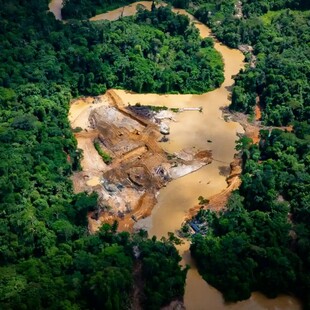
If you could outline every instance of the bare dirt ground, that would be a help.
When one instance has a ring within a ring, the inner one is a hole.
[[[98,132],[96,131],[91,131],[93,132],[82,133],[78,133],[74,136],[77,138],[78,144],[78,148],[84,150],[83,155],[84,155],[81,161],[81,164],[83,168],[83,171],[87,172],[90,171],[102,172],[106,170],[107,169],[107,165],[105,164],[95,148],[93,142],[94,139],[98,137]]]
[[[262,111],[261,107],[259,103],[259,98],[258,95],[256,99],[255,114],[255,119],[256,121],[260,121],[262,117]]]
[[[137,114],[134,110],[127,107],[113,90],[109,90],[104,96],[82,98],[73,102],[70,109],[69,118],[78,143],[78,148],[83,151],[83,157],[81,161],[82,171],[75,173],[72,178],[75,191],[80,192],[84,191],[89,192],[95,191],[99,194],[98,210],[88,214],[90,232],[95,232],[104,223],[112,223],[116,219],[119,223],[119,230],[131,231],[135,221],[150,215],[152,209],[156,203],[157,192],[171,180],[192,172],[212,161],[212,154],[209,150],[189,151],[183,152],[187,158],[178,155],[168,156],[157,142],[161,139],[159,119],[155,117],[147,118]],[[95,141],[99,146],[102,152],[112,158],[111,163],[105,162],[94,146]]]

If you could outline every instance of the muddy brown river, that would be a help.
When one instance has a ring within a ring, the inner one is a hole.
[[[49,9],[54,15],[56,19],[61,20],[62,20],[61,10],[62,6],[62,4],[63,0],[54,0],[50,1],[49,5]]]
[[[235,142],[237,138],[237,133],[243,131],[238,123],[223,121],[221,107],[229,105],[230,88],[233,84],[232,75],[237,74],[244,65],[244,56],[240,51],[229,48],[215,40],[215,49],[221,53],[225,66],[225,80],[221,87],[213,91],[200,95],[168,95],[146,94],[135,94],[121,90],[116,91],[125,104],[162,105],[169,107],[203,107],[203,112],[189,111],[177,114],[175,121],[170,122],[170,141],[162,144],[163,148],[171,153],[179,151],[184,148],[193,148],[197,150],[212,149],[214,160],[210,165],[206,166],[195,172],[173,181],[159,192],[157,204],[153,210],[151,216],[138,222],[137,226],[146,228],[150,236],[155,235],[159,238],[179,229],[184,219],[186,212],[197,203],[197,199],[200,195],[208,198],[222,191],[227,185],[225,171],[229,171],[229,164],[233,159],[235,151]],[[280,296],[274,299],[269,299],[259,293],[253,293],[250,299],[232,304],[226,304],[220,292],[205,282],[198,273],[194,263],[191,259],[189,252],[189,243],[187,242],[178,248],[184,262],[191,266],[187,276],[184,301],[187,310],[240,310],[294,310],[301,309],[301,305],[295,298],[288,296]],[[152,2],[142,1],[113,11],[95,16],[90,20],[117,20],[121,15],[126,16],[135,14],[138,3],[150,8]],[[196,20],[189,14],[183,10],[174,10],[182,14],[186,14],[199,30],[202,37],[211,36],[210,29]],[[61,19],[61,0],[51,0],[50,9],[57,19]]]

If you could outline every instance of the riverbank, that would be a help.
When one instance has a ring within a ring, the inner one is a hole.
[[[240,187],[241,183],[240,176],[242,172],[242,160],[238,154],[236,154],[234,159],[230,165],[230,170],[229,174],[226,179],[227,187],[219,193],[209,198],[207,203],[197,205],[189,209],[189,210],[185,216],[184,223],[190,220],[197,215],[198,211],[202,209],[209,209],[218,212],[225,209],[228,200],[232,192]]]
[[[201,205],[197,205],[191,208],[186,215],[184,219],[185,222],[196,216],[200,209],[209,209],[217,212],[225,209],[227,203],[230,196],[233,191],[238,189],[241,185],[241,181],[240,177],[242,172],[242,160],[239,154],[235,154],[234,159],[230,165],[230,170],[229,174],[226,179],[227,186],[224,190],[208,199],[208,203]],[[277,129],[290,132],[293,129],[292,126],[275,127],[262,125],[261,120],[262,112],[258,103],[255,108],[255,118],[251,122],[248,115],[238,112],[230,112],[227,108],[223,109],[223,114],[224,118],[228,121],[234,121],[240,123],[244,131],[244,135],[252,140],[254,144],[258,144],[260,140],[260,130],[268,130]]]

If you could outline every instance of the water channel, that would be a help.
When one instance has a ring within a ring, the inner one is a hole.
[[[143,220],[139,221],[138,225],[147,229],[150,236],[155,235],[159,238],[179,229],[187,211],[197,203],[197,199],[200,195],[208,198],[222,191],[227,186],[225,172],[229,170],[229,164],[233,159],[235,151],[235,142],[238,132],[242,132],[242,128],[238,123],[226,122],[222,117],[221,107],[227,106],[229,102],[230,90],[233,83],[232,76],[238,73],[244,65],[244,56],[240,51],[229,48],[215,40],[215,49],[221,53],[225,66],[225,80],[221,87],[213,91],[200,95],[175,95],[135,94],[121,90],[116,91],[124,103],[134,104],[138,102],[145,105],[164,105],[168,107],[203,107],[203,112],[194,111],[179,113],[175,122],[170,122],[170,142],[161,144],[164,149],[172,153],[185,148],[194,148],[198,150],[212,149],[215,162],[193,173],[169,183],[166,187],[160,190],[157,204],[153,210],[151,216]],[[187,310],[235,310],[240,309],[267,310],[294,310],[301,309],[300,303],[295,299],[289,296],[280,296],[275,299],[269,299],[259,293],[253,293],[250,299],[232,304],[225,304],[221,293],[204,281],[198,273],[194,263],[191,259],[189,252],[189,244],[187,242],[178,248],[183,258],[183,262],[191,266],[187,276],[184,302]],[[121,15],[126,16],[135,14],[137,2],[133,4],[107,13],[95,16],[90,20],[117,20]],[[179,13],[187,15],[199,30],[202,37],[211,36],[210,29],[196,20],[189,14],[183,10],[174,10]],[[55,13],[56,19],[61,19],[61,1],[53,0],[50,4],[50,10]],[[141,4],[150,9],[151,2],[142,1]]]

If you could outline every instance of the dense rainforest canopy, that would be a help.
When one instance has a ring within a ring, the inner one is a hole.
[[[110,0],[88,0],[84,1],[78,0],[63,0],[62,17],[65,19],[70,19],[74,18],[81,19],[89,18],[98,14],[112,10],[119,7],[135,2],[136,1],[130,0],[115,0],[117,1]]]
[[[210,26],[218,38],[230,46],[235,47],[246,45],[252,47],[254,56],[253,66],[238,75],[232,98],[232,109],[252,114],[258,96],[263,112],[263,121],[267,124],[282,126],[289,124],[296,120],[301,121],[310,118],[309,96],[310,92],[309,76],[310,68],[309,56],[310,52],[309,42],[310,36],[309,18],[310,14],[310,1],[242,1],[241,16],[234,5],[234,1],[226,0],[222,1],[208,1],[197,8],[194,13],[197,18]]]
[[[26,20],[23,16],[24,6],[18,13],[11,12],[15,6],[11,3],[4,6],[5,19],[1,21],[5,32],[2,41],[3,49],[1,54],[0,75],[0,85],[7,87],[14,87],[28,82],[35,83],[47,83],[54,82],[68,87],[73,95],[86,94],[96,95],[105,92],[107,88],[118,87],[139,92],[150,92],[165,93],[169,92],[192,93],[206,92],[219,86],[223,81],[223,66],[221,56],[213,49],[212,40],[200,40],[197,28],[189,24],[189,19],[183,15],[176,15],[167,8],[160,8],[152,12],[140,10],[136,17],[128,17],[115,22],[104,21],[100,22],[79,21],[74,20],[65,24],[52,20],[52,14],[44,11],[38,19],[29,16]],[[20,22],[12,23],[10,29],[6,20],[12,16]],[[35,27],[40,27],[38,32]]]

